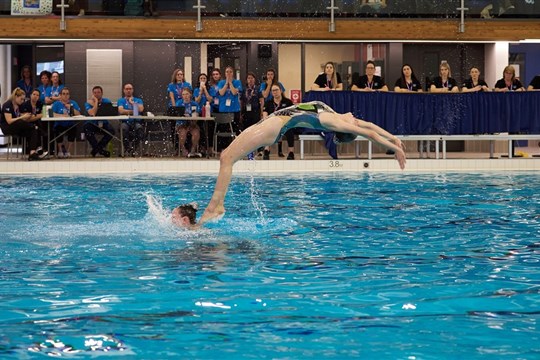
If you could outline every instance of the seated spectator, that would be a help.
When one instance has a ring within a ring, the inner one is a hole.
[[[55,71],[51,73],[51,85],[47,88],[45,98],[45,103],[48,105],[52,105],[55,101],[59,101],[61,100],[60,93],[64,86],[61,81],[60,74],[56,71]]]
[[[110,157],[110,152],[105,149],[111,140],[114,134],[114,130],[107,120],[103,120],[91,120],[86,122],[84,126],[84,131],[86,139],[90,144],[92,148],[91,152],[92,158],[99,154],[105,157]],[[92,90],[92,96],[85,104],[85,108],[89,116],[97,116],[99,107],[103,104],[111,104],[111,101],[107,98],[103,98],[103,90],[101,86],[94,86]],[[96,138],[97,134],[102,135],[102,139],[98,142]]]
[[[496,82],[495,87],[495,92],[521,91],[525,91],[525,89],[521,82],[516,78],[515,73],[515,68],[511,65],[509,65],[504,68],[503,73],[503,77]]]
[[[38,86],[38,90],[40,91],[40,100],[44,105],[46,101],[47,100],[45,100],[48,89],[50,87],[51,81],[51,76],[52,76],[51,72],[47,71],[48,70],[44,70],[40,73],[40,77],[41,85]]]
[[[432,83],[430,87],[430,92],[437,93],[449,92],[453,92],[455,93],[459,92],[459,88],[457,85],[457,81],[451,77],[451,70],[450,66],[447,62],[443,61],[439,67],[439,76],[434,78]]]
[[[363,14],[372,14],[377,17],[377,13],[380,13],[387,7],[386,0],[362,0],[361,3],[358,13]]]
[[[32,71],[30,65],[26,65],[22,67],[21,72],[21,76],[20,80],[17,81],[16,86],[17,87],[25,91],[25,101],[30,99],[30,96],[34,87],[33,84]]]
[[[27,112],[23,114],[21,106],[23,104],[25,97],[25,91],[17,87],[12,93],[8,101],[3,104],[0,122],[0,128],[3,134],[23,137],[27,139],[29,154],[28,160],[30,161],[37,160],[42,160],[48,153],[38,149],[38,131],[34,125],[34,124],[28,122],[33,114]]]
[[[395,81],[395,85],[394,92],[422,92],[422,86],[416,77],[413,70],[411,66],[407,64],[402,65],[401,77]]]
[[[474,92],[483,91],[487,92],[491,91],[487,84],[484,80],[480,78],[480,70],[476,67],[472,67],[470,71],[470,78],[465,81],[462,85],[462,92]]]
[[[263,112],[263,118],[265,118],[269,115],[276,111],[293,105],[292,101],[284,96],[279,85],[272,85],[271,90],[273,95],[273,99],[265,102]],[[287,140],[288,146],[288,153],[287,160],[294,160],[294,143],[295,129],[290,129],[284,134]],[[270,152],[270,148],[268,145],[264,150],[263,160],[269,160]]]
[[[76,139],[77,134],[76,123],[73,121],[68,121],[65,120],[61,121],[55,121],[54,128],[55,137],[57,138],[57,158],[70,158],[70,152]],[[70,90],[64,86],[60,94],[60,100],[54,102],[52,106],[52,110],[54,114],[54,117],[69,117],[81,115],[81,110],[79,106],[75,101],[70,99]],[[64,135],[67,135],[68,141],[67,149],[63,142]]]
[[[365,70],[366,74],[357,78],[355,76],[354,78],[351,90],[356,91],[388,91],[388,88],[384,81],[382,77],[375,75],[375,71],[376,69],[374,61],[369,60],[366,64]]]
[[[191,151],[186,153],[188,158],[196,157],[201,159],[202,155],[198,150],[200,135],[200,130],[196,121],[181,120],[177,120],[175,129],[179,139],[179,156],[184,156],[186,139],[189,132],[191,135]],[[182,100],[177,101],[175,106],[185,107],[185,116],[187,117],[198,116],[200,109],[197,103],[192,100],[192,94],[190,89],[186,87],[182,91]]]
[[[527,89],[527,91],[529,91],[540,90],[540,75],[536,75],[530,83]]]
[[[123,136],[124,155],[127,154],[133,156],[138,156],[139,154],[135,149],[136,145],[139,145],[144,138],[144,131],[141,119],[134,118],[123,121],[121,125],[121,129]],[[117,100],[118,111],[119,115],[138,116],[144,112],[144,104],[142,99],[133,96],[134,89],[132,83],[126,83],[123,88],[124,97]]]
[[[34,89],[31,94],[30,99],[23,103],[21,107],[21,112],[31,114],[31,115],[27,122],[33,123],[36,128],[38,132],[38,147],[45,148],[48,146],[48,126],[41,121],[43,114],[42,110],[44,105],[40,99],[40,92],[38,89]]]
[[[167,89],[168,97],[168,107],[174,106],[174,104],[182,99],[182,92],[184,88],[188,88],[188,89],[192,90],[192,87],[190,83],[185,81],[184,76],[184,71],[180,69],[175,69],[172,74],[171,81],[168,85]]]
[[[324,91],[339,90],[343,90],[343,85],[340,74],[335,71],[335,67],[333,62],[327,62],[324,67],[324,72],[319,74],[315,81],[311,86],[311,90],[316,91]]]

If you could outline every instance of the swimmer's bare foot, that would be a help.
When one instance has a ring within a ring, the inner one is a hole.
[[[207,208],[200,219],[197,225],[201,225],[205,223],[214,219],[218,219],[223,216],[225,212],[225,208],[222,206],[217,206],[215,209],[211,210]]]

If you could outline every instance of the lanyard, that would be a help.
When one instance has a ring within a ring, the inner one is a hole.
[[[414,83],[412,82],[410,83],[406,82],[407,89],[410,91],[413,91]]]

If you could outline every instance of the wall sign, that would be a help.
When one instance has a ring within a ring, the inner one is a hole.
[[[47,15],[52,13],[53,0],[11,0],[11,15]]]

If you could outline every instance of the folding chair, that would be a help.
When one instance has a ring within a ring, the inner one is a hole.
[[[214,153],[218,153],[218,143],[217,141],[218,137],[229,138],[234,139],[236,136],[235,132],[234,132],[232,124],[234,120],[234,113],[214,113],[215,122],[214,131]],[[229,125],[227,130],[223,130],[218,131],[219,125],[225,125],[227,124]]]

